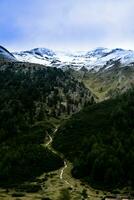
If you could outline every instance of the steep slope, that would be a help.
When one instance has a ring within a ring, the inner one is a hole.
[[[16,58],[12,55],[14,54],[11,54],[8,50],[1,46],[0,47],[0,62],[7,61],[16,61]]]
[[[68,121],[61,126],[54,140],[53,147],[61,152],[73,163],[74,167],[72,171],[73,176],[77,178],[82,178],[90,184],[97,187],[110,189],[113,188],[126,186],[130,186],[134,187],[134,167],[133,169],[134,161],[134,133],[133,129],[134,119],[133,117],[134,113],[134,90],[113,100],[109,100],[86,108],[82,111],[76,114]]]
[[[133,62],[134,62],[134,51],[121,49],[120,48],[112,49],[102,48],[98,48],[88,52],[65,52],[55,51],[55,52],[51,50],[43,48],[37,48],[29,51],[16,52],[14,55],[18,60],[26,62],[38,63],[50,66],[55,67],[61,68],[65,70],[69,68],[76,69],[74,70],[79,70],[84,67],[85,68],[89,71],[92,71],[97,72],[102,69],[106,70],[110,68],[114,65],[115,62],[120,62],[120,67],[122,67]]]
[[[69,74],[70,72],[75,78],[84,83],[87,88],[91,88],[89,89],[98,97],[98,101],[102,101],[102,100],[110,98],[125,92],[126,91],[134,86],[134,66],[133,64],[129,65],[127,65],[124,67],[119,67],[120,64],[117,61],[112,67],[106,70],[103,70],[103,69],[97,72],[88,72],[87,70],[83,69],[79,71],[71,70],[69,70]]]
[[[22,85],[23,81],[23,78],[28,80],[24,83],[26,84],[29,90],[30,94],[32,90],[34,90],[38,93],[39,97],[42,93],[42,89],[43,91],[43,95],[46,97],[42,97],[44,106],[40,109],[45,109],[44,111],[48,116],[53,114],[56,117],[60,116],[64,114],[71,114],[78,111],[85,105],[89,102],[94,100],[92,94],[84,85],[84,84],[79,82],[72,77],[72,75],[67,72],[64,72],[60,69],[55,68],[45,67],[41,65],[26,63],[10,63],[8,64],[4,64],[0,66],[0,71],[2,71],[6,74],[8,70],[10,73],[10,78],[16,78],[22,75],[22,79],[20,79],[20,83],[18,80],[18,84]],[[38,109],[38,113],[39,112],[39,107],[37,105]],[[31,87],[30,89],[31,85],[32,83],[32,89]]]
[[[87,88],[91,90],[98,99],[98,101],[103,101],[101,100],[107,99],[116,95],[124,92],[128,89],[132,87],[134,83],[134,51],[130,50],[126,50],[118,48],[114,49],[98,48],[88,52],[76,52],[72,53],[68,52],[57,52],[59,51],[54,52],[50,50],[46,49],[34,49],[30,51],[13,54],[19,59],[17,60],[32,62],[41,63],[47,66],[59,68],[63,69],[64,71],[68,71],[74,78],[84,83]]]
[[[25,51],[17,52],[13,53],[14,55],[17,59],[18,60],[24,62],[28,62],[32,63],[43,64],[49,66],[51,62],[52,62],[55,55],[55,53],[51,50],[44,48],[37,48],[33,49],[29,51]]]
[[[134,51],[130,50],[126,50],[118,48],[114,49],[100,48],[98,48],[94,50],[87,53],[86,56],[87,58],[91,59],[92,62],[88,62],[95,67],[91,68],[95,71],[98,71],[104,69],[102,70],[106,70],[112,67],[114,67],[113,66],[115,62],[119,62],[120,63],[120,67],[124,67],[122,66],[132,63],[134,60]]]
[[[50,133],[51,134],[54,128],[54,121],[59,121],[65,117],[70,115],[75,112],[79,111],[85,104],[93,102],[93,98],[89,90],[85,88],[82,84],[74,80],[69,74],[65,73],[60,69],[50,68],[35,64],[11,62],[9,63],[6,62],[0,65],[0,130],[0,186],[8,186],[8,185],[21,183],[32,179],[40,175],[44,172],[46,172],[60,168],[63,164],[61,158],[46,148],[41,145]]]

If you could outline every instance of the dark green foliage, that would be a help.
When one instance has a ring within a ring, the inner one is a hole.
[[[86,199],[88,198],[88,195],[86,189],[83,189],[82,194],[83,198]]]
[[[57,199],[62,200],[70,200],[70,196],[69,191],[68,189],[62,189],[60,195],[61,196]]]
[[[25,195],[25,191],[27,193],[35,193],[39,191],[40,189],[41,191],[41,185],[35,183],[31,183],[27,182],[28,183],[24,182],[26,183],[19,185],[15,188],[17,193],[24,193]]]
[[[29,68],[27,64],[9,63],[0,67],[0,186],[6,186],[20,183],[26,180],[31,180],[42,173],[57,169],[63,165],[63,161],[56,155],[42,146],[47,133],[52,133],[54,127],[47,121],[53,117],[60,117],[63,115],[71,114],[80,109],[80,107],[85,105],[90,99],[90,93],[85,87],[78,82],[72,79],[72,77],[66,74],[61,70],[54,68],[33,67],[32,64]]]
[[[43,122],[38,124],[31,127],[25,127],[25,130],[19,130],[19,132],[9,137],[5,137],[5,140],[2,140],[0,148],[0,186],[4,186],[6,187],[14,185],[16,185],[23,182],[27,180],[31,180],[40,175],[41,173],[51,171],[59,168],[63,165],[63,161],[55,154],[54,154],[46,148],[46,149],[42,146],[39,144],[43,143],[47,132],[51,133],[53,126],[47,122]],[[1,131],[0,134],[1,136]]]
[[[48,68],[43,66],[25,63],[6,63],[0,66],[0,186],[6,186],[20,183],[27,180],[31,180],[42,173],[57,169],[63,165],[63,161],[58,156],[42,146],[47,133],[51,134],[53,130],[53,126],[49,122],[52,117],[59,118],[64,115],[71,114],[79,110],[81,106],[84,106],[90,99],[90,92],[82,85],[60,69],[52,68]]]
[[[134,186],[134,90],[114,99],[112,99],[86,108],[82,111],[74,115],[67,123],[62,126],[55,137],[53,145],[56,149],[62,152],[69,159],[73,162],[74,167],[72,171],[73,176],[77,178],[81,178],[85,180],[91,184],[98,187],[113,188],[118,186],[129,185]]]
[[[8,122],[10,127],[12,123],[13,133],[16,129],[15,125],[17,119],[17,123],[22,120],[32,124],[37,120],[40,121],[46,117],[59,117],[64,115],[71,114],[79,110],[83,106],[89,102],[92,97],[88,89],[85,88],[84,85],[73,79],[68,73],[64,73],[62,70],[54,68],[49,68],[41,66],[28,66],[28,64],[21,64],[13,63],[7,65],[1,66],[0,71],[0,112],[1,110],[0,116],[1,118],[5,117],[5,121],[8,115],[12,115],[13,112],[16,116],[17,114],[16,119],[6,122],[5,125],[6,127]],[[22,114],[20,117],[20,113]]]
[[[61,159],[51,152],[43,147],[39,145],[34,144],[30,144],[26,145],[22,144],[21,145],[11,146],[9,147],[4,145],[4,146],[0,148],[0,184],[3,185],[7,186],[7,184],[20,183],[26,180],[29,180],[39,175],[44,171],[46,172],[49,171],[54,170],[62,166],[62,164]]]
[[[12,197],[24,197],[24,194],[22,193],[14,193],[13,192]]]

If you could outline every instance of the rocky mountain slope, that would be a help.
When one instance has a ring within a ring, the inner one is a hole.
[[[0,62],[5,61],[16,61],[16,59],[13,55],[13,54],[8,51],[8,50],[1,46],[0,47]]]
[[[100,101],[113,97],[120,94],[121,93],[123,93],[134,86],[134,65],[128,65],[124,67],[119,67],[118,63],[117,65],[115,64],[114,66],[107,70],[101,70],[97,72],[93,73],[88,71],[83,70],[77,71],[71,69],[67,70],[78,80],[84,83],[87,88],[91,88],[89,89],[95,94],[98,99],[98,101]]]
[[[117,94],[125,92],[129,88],[133,87],[134,83],[134,51],[130,50],[118,49],[120,48],[110,50],[105,48],[98,48],[94,50],[87,52],[80,52],[70,53],[54,51],[44,48],[37,48],[29,51],[25,51],[18,53],[14,53],[13,52],[14,56],[1,46],[1,53],[2,57],[1,60],[3,61],[4,56],[4,60],[13,61],[13,62],[17,60],[27,63],[34,63],[36,64],[41,63],[43,68],[47,66],[54,68],[54,67],[59,68],[68,73],[80,82],[83,82],[87,88],[91,90],[98,99],[100,101],[117,95]]]
[[[130,66],[134,61],[134,51],[130,50],[126,50],[118,48],[114,49],[100,48],[95,49],[91,51],[85,52],[64,52],[54,51],[44,48],[37,48],[29,51],[15,52],[14,55],[19,61],[37,63],[43,64],[49,66],[65,69],[71,68],[77,70],[84,68],[89,71],[92,71],[97,72],[101,70],[107,70],[112,67],[115,63],[119,63],[121,67],[123,67],[129,64]]]

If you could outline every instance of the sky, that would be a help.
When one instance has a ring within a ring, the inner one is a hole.
[[[89,50],[98,47],[117,48],[134,49],[134,0],[0,0],[0,44],[8,49],[8,50],[13,51],[26,50],[38,47],[42,47],[49,48],[55,50]]]

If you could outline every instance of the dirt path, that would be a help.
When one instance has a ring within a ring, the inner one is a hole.
[[[68,161],[64,160],[64,167],[62,168],[59,176],[60,180],[62,180],[68,185],[72,188],[74,187],[65,179],[63,177],[65,169],[68,167],[67,162]],[[49,137],[49,141],[44,145],[47,146],[51,151],[53,148],[51,146],[52,141],[53,143],[53,139],[47,132],[47,136]],[[53,133],[53,135],[57,133],[56,132],[58,131],[58,128],[56,128]],[[57,154],[59,153],[57,152],[56,152]]]
[[[51,145],[53,141],[53,138],[48,134],[49,141],[45,144],[49,149],[60,156],[64,161],[64,165],[60,171],[58,169],[57,172],[56,178],[59,178],[59,182],[62,183],[62,187],[67,187],[71,189],[71,193],[74,197],[78,194],[82,193],[83,190],[86,190],[87,192],[87,198],[85,199],[99,200],[103,198],[104,197],[104,193],[101,191],[99,191],[95,190],[88,185],[83,183],[82,181],[77,179],[73,178],[71,174],[72,164],[63,157],[65,156],[61,154],[54,149],[53,149]],[[53,132],[52,136],[53,135],[54,136],[58,130],[58,128],[56,128]],[[45,191],[43,187],[42,189]],[[51,184],[50,181],[49,184]],[[58,180],[57,181],[58,183]]]
[[[48,147],[52,142],[53,140],[51,136],[47,133],[48,138],[49,136],[49,141],[44,145]]]
[[[64,165],[62,168],[52,172],[44,173],[41,176],[37,177],[36,181],[27,184],[29,184],[41,186],[41,190],[38,191],[33,193],[24,192],[18,193],[15,189],[11,189],[7,192],[6,190],[0,189],[0,200],[35,200],[40,199],[38,200],[47,199],[55,200],[59,199],[59,195],[60,195],[62,190],[66,189],[69,191],[71,200],[87,199],[88,200],[101,200],[108,195],[110,196],[112,194],[107,192],[93,189],[88,185],[82,182],[81,180],[73,178],[71,174],[72,166],[73,168],[72,163],[65,159],[63,154],[62,154],[58,152],[52,147],[53,137],[56,133],[58,131],[57,127],[53,132],[52,136],[47,133],[47,141],[44,142],[43,146],[48,148],[51,151],[56,154],[60,156],[64,161]],[[25,196],[23,196],[13,197],[13,194],[21,195],[21,194]],[[87,197],[85,198],[83,197],[83,193],[85,193],[86,191]]]

